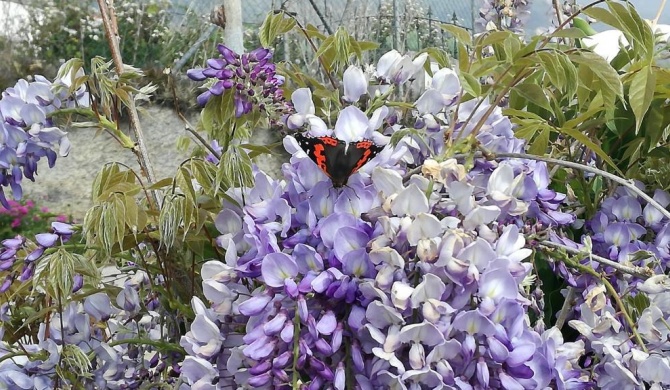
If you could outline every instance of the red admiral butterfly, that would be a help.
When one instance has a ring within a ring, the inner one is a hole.
[[[368,140],[346,143],[346,142],[330,136],[315,137],[308,137],[299,133],[294,135],[300,146],[316,164],[331,180],[334,187],[338,188],[346,185],[348,178],[379,153],[383,148]]]

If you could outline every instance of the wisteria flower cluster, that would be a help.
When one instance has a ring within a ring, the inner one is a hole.
[[[386,149],[357,173],[341,191],[333,188],[324,174],[297,145],[291,136],[284,141],[292,162],[284,166],[285,181],[276,181],[257,170],[255,188],[230,192],[243,208],[228,203],[217,219],[218,244],[227,251],[225,263],[213,259],[202,268],[203,291],[211,306],[194,299],[193,308],[198,316],[181,343],[189,354],[181,370],[183,379],[191,388],[221,388],[243,384],[259,388],[352,389],[394,388],[492,388],[537,389],[557,385],[561,388],[589,388],[589,378],[577,364],[585,349],[584,342],[565,343],[559,331],[531,322],[527,314],[533,303],[524,288],[530,281],[529,250],[522,234],[532,221],[543,226],[558,226],[574,220],[558,209],[565,196],[548,189],[549,178],[546,165],[517,159],[498,163],[480,161],[469,172],[455,160],[425,160],[429,152],[411,138]],[[286,120],[291,128],[306,126],[311,135],[333,135],[349,142],[371,137],[377,128],[390,133],[402,128],[392,121],[389,107],[378,108],[370,119],[353,104],[341,110],[333,131],[315,115],[309,90],[297,90],[292,98],[297,112]],[[419,100],[415,119],[439,134],[445,128],[437,122],[455,107],[460,88],[452,70],[445,69],[436,74],[431,87]],[[497,108],[477,137],[492,150],[519,150],[524,143],[513,136],[510,123]],[[354,103],[367,93],[367,78],[354,66],[344,73],[344,100]],[[456,116],[463,137],[469,130],[464,121],[475,107],[463,103]],[[406,158],[423,165],[422,172],[403,179],[408,172],[397,163]]]
[[[182,201],[168,213],[158,205],[143,214],[145,228],[133,230],[131,218],[113,226],[115,237],[106,256],[94,255],[96,245],[75,243],[78,227],[58,222],[32,241],[20,236],[0,241],[0,388],[37,389],[59,388],[126,389],[156,387],[205,390],[235,389],[472,389],[661,389],[670,387],[669,279],[670,243],[669,193],[657,189],[649,201],[643,184],[619,179],[603,201],[585,211],[572,184],[585,178],[588,195],[601,194],[602,181],[581,173],[574,163],[525,154],[527,143],[515,135],[514,124],[524,112],[504,109],[476,93],[467,76],[436,63],[440,53],[404,55],[392,49],[371,66],[349,65],[358,53],[335,53],[342,80],[332,80],[333,93],[298,85],[286,102],[283,90],[295,87],[278,76],[267,48],[240,55],[219,44],[220,57],[208,61],[206,68],[188,71],[192,80],[210,80],[198,101],[216,110],[233,123],[262,118],[282,127],[283,145],[291,159],[282,166],[283,178],[273,178],[256,166],[240,165],[253,175],[253,187],[239,187],[223,180],[230,156],[262,149],[212,140],[205,164],[181,165],[178,178],[152,183],[151,192],[165,188]],[[0,174],[17,196],[22,176],[32,178],[28,149],[51,160],[55,146],[68,147],[65,135],[49,121],[53,110],[85,103],[84,89],[69,97],[66,80],[51,83],[38,77],[33,83],[21,82],[3,94],[0,111],[5,140],[0,156],[14,149],[15,159],[0,157]],[[114,186],[114,212],[105,215],[140,214],[135,196],[119,193],[136,191],[133,175],[109,169],[107,181]],[[513,28],[520,19],[509,7],[523,9],[528,2],[495,2],[506,18],[498,28]],[[169,247],[161,242],[167,229],[184,240]],[[563,299],[562,308],[549,308],[549,293]],[[98,228],[87,226],[87,233],[106,235],[104,220]],[[217,180],[216,191],[206,191],[205,180]],[[173,287],[188,278],[192,285]]]
[[[203,69],[192,69],[187,72],[188,77],[196,81],[212,79],[212,83],[207,90],[197,97],[197,101],[200,106],[205,106],[212,96],[220,96],[227,90],[234,90],[234,111],[237,118],[249,113],[256,107],[263,112],[271,113],[278,109],[283,109],[285,105],[282,87],[284,80],[283,76],[277,75],[275,65],[271,62],[272,52],[268,49],[260,48],[248,53],[239,54],[221,44],[217,47],[220,54],[220,58],[215,58],[207,60],[207,67]]]
[[[106,290],[79,295],[83,282],[82,275],[75,275],[73,288],[67,304],[45,323],[39,323],[33,334],[25,334],[25,330],[16,333],[12,338],[24,334],[21,338],[12,343],[0,341],[0,382],[11,389],[43,389],[73,387],[84,388],[127,389],[151,382],[171,371],[180,369],[170,367],[170,362],[179,360],[179,354],[160,352],[158,348],[136,340],[163,341],[166,332],[160,309],[153,298],[144,299],[142,295],[151,290],[149,284],[160,285],[160,280],[149,281],[146,273],[142,271],[120,274],[108,270],[102,274],[107,287],[117,291],[114,300]],[[26,240],[20,236],[3,241],[3,248],[0,255],[4,260],[0,263],[3,270],[15,263],[24,263],[24,270],[18,278],[20,282],[26,282],[32,277],[36,266],[41,267],[44,250],[54,246],[56,241],[67,242],[73,233],[72,226],[54,222],[53,233],[44,233],[36,237],[38,244],[31,252],[24,248]],[[4,340],[5,332],[12,332],[22,328],[15,318],[21,318],[18,307],[5,303],[0,306],[0,340]],[[11,272],[2,283],[2,293],[6,292],[15,277]],[[28,298],[23,304],[29,305],[38,299],[39,294]],[[71,372],[66,374],[56,372],[67,367]],[[26,257],[17,255],[27,251]]]
[[[661,324],[667,310],[668,279],[666,275],[670,258],[670,221],[655,207],[642,199],[628,188],[619,187],[613,195],[603,200],[600,209],[586,224],[585,234],[578,243],[553,233],[552,241],[581,251],[588,246],[594,255],[613,261],[618,264],[652,270],[656,276],[645,279],[622,273],[611,267],[595,261],[589,256],[580,258],[581,263],[589,266],[606,276],[617,289],[634,297],[643,294],[649,301],[648,305],[641,309],[636,326],[640,340],[630,339],[631,324],[616,316],[617,306],[606,293],[605,287],[591,275],[571,272],[559,263],[554,264],[558,271],[571,285],[579,288],[580,293],[575,296],[577,307],[570,316],[570,325],[580,333],[589,350],[601,358],[588,367],[594,372],[597,386],[602,389],[627,388],[641,388],[643,382],[658,390],[670,384],[670,361],[668,357],[667,326]],[[656,190],[652,198],[666,208],[670,202],[670,196],[666,191]],[[644,190],[643,185],[637,181],[636,186]],[[645,342],[641,346],[639,340]]]
[[[2,247],[0,250],[0,275],[6,274],[0,288],[0,293],[6,292],[11,286],[14,281],[24,282],[30,280],[34,273],[37,260],[43,255],[46,250],[55,246],[60,243],[65,243],[70,239],[73,233],[72,226],[68,224],[60,222],[52,222],[51,233],[40,233],[35,236],[36,245],[28,248],[26,238],[19,236],[1,241]],[[29,254],[24,258],[23,262],[19,261],[19,253],[26,250]],[[79,276],[77,281],[81,282],[81,276]],[[81,288],[81,283],[74,283],[79,285]]]
[[[498,29],[503,30],[509,30],[518,33],[523,33],[524,24],[530,14],[530,0],[482,0],[483,4],[479,11],[480,18],[476,20],[475,27],[480,32]]]
[[[71,148],[66,132],[55,126],[49,115],[58,109],[89,105],[88,93],[83,86],[71,96],[68,89],[76,75],[69,74],[66,78],[55,80],[53,83],[41,76],[36,76],[34,81],[19,80],[15,86],[4,91],[0,99],[0,203],[6,208],[10,208],[3,187],[10,188],[14,199],[21,199],[23,193],[21,183],[24,177],[34,181],[40,159],[46,157],[50,167],[54,166],[58,154],[65,157]]]

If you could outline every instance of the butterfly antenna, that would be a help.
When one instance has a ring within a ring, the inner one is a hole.
[[[351,190],[351,192],[353,192],[356,197],[360,200],[361,199],[358,195],[356,191],[355,191],[353,187],[351,187],[346,184],[344,184],[344,188],[345,187]]]

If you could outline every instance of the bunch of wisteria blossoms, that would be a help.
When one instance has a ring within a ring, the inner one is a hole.
[[[71,72],[62,79],[56,79],[53,83],[42,76],[35,76],[34,81],[19,80],[15,86],[2,92],[0,99],[0,202],[5,208],[10,208],[4,192],[4,187],[10,188],[14,199],[20,199],[23,193],[21,183],[24,177],[34,182],[38,163],[41,158],[46,157],[50,168],[54,166],[58,154],[64,156],[69,153],[70,144],[66,133],[56,126],[48,115],[59,109],[89,105],[89,94],[83,86],[72,94],[68,91],[75,78],[82,74],[75,75]]]
[[[417,109],[403,121],[425,131],[426,137],[410,136],[387,148],[355,174],[341,190],[336,188],[289,135],[283,143],[293,157],[283,168],[285,180],[275,180],[256,170],[254,188],[228,192],[241,206],[227,202],[217,218],[218,244],[226,251],[225,262],[211,260],[202,267],[203,289],[209,305],[194,297],[192,305],[197,317],[181,342],[188,354],[181,368],[182,388],[205,389],[243,388],[314,389],[505,389],[592,388],[589,375],[577,363],[585,351],[585,342],[564,342],[560,331],[529,320],[528,311],[540,311],[537,300],[526,290],[532,283],[530,255],[523,233],[573,222],[573,217],[559,210],[565,195],[550,190],[546,165],[521,159],[496,162],[477,160],[471,170],[453,159],[433,160],[428,157],[440,151],[447,123],[461,95],[457,75],[448,68],[436,72],[428,88],[415,104]],[[290,129],[303,128],[311,135],[330,135],[349,142],[367,138],[383,143],[385,136],[403,129],[398,112],[385,105],[368,114],[358,108],[360,98],[373,89],[362,69],[352,66],[343,74],[344,101],[352,103],[340,111],[333,130],[316,116],[309,89],[297,89],[292,97],[296,113],[286,119]],[[496,107],[476,136],[489,151],[523,151],[523,142],[514,137],[510,122]],[[392,51],[379,62],[373,80],[404,84],[420,69],[426,57],[412,59]],[[458,104],[454,138],[465,137],[475,129],[467,117],[481,118],[488,105],[472,101]],[[412,175],[406,162],[422,168]]]
[[[207,60],[207,67],[203,69],[192,69],[187,72],[189,78],[196,81],[201,81],[211,79],[208,89],[197,97],[197,101],[200,106],[204,106],[214,96],[221,96],[225,91],[230,90],[234,91],[233,102],[235,117],[240,117],[251,112],[254,106],[264,112],[272,112],[277,109],[282,109],[284,105],[283,90],[280,88],[284,81],[284,77],[276,74],[275,64],[271,62],[273,53],[267,48],[260,48],[248,53],[239,54],[224,45],[220,44],[216,47],[220,54],[220,58],[215,58]]]
[[[475,22],[475,29],[480,32],[498,29],[509,30],[518,33],[524,33],[524,25],[530,14],[530,4],[531,0],[481,0],[482,5],[479,11],[479,17]]]
[[[593,268],[607,278],[620,295],[633,300],[640,298],[648,302],[640,308],[635,326],[640,338],[631,338],[631,325],[616,314],[620,308],[608,295],[604,285],[590,275],[571,272],[561,264],[556,263],[557,272],[575,288],[575,308],[568,315],[570,325],[581,334],[588,347],[598,358],[590,362],[588,369],[593,371],[597,388],[604,389],[639,389],[643,388],[662,389],[670,385],[670,366],[667,319],[670,286],[667,275],[670,258],[670,226],[668,219],[655,207],[642,199],[628,188],[619,187],[614,194],[603,201],[599,210],[586,224],[586,233],[579,244],[564,237],[553,236],[553,241],[580,250],[589,247],[593,254],[620,264],[652,271],[656,275],[646,279],[619,272],[610,266],[597,263],[589,255],[580,259],[581,263]],[[656,189],[653,199],[666,208],[670,202],[670,193]],[[635,183],[638,188],[645,190],[640,183]]]
[[[0,252],[0,275],[7,273],[0,290],[3,294],[11,290],[13,282],[32,283],[36,292],[22,301],[17,299],[0,305],[0,382],[6,389],[49,389],[56,388],[123,389],[134,388],[163,379],[167,370],[174,370],[169,364],[180,359],[179,354],[161,352],[143,340],[158,342],[165,340],[166,331],[158,302],[149,287],[162,283],[160,279],[149,281],[149,276],[142,271],[113,274],[102,272],[106,289],[98,292],[83,291],[83,275],[74,276],[71,294],[65,294],[63,307],[44,322],[39,322],[34,325],[24,324],[20,306],[38,305],[43,292],[37,279],[39,272],[53,267],[43,255],[47,249],[57,250],[70,239],[74,231],[71,225],[54,222],[50,233],[37,234],[35,246],[22,237],[4,240]],[[107,291],[118,291],[112,297]],[[23,269],[17,278],[16,269]]]

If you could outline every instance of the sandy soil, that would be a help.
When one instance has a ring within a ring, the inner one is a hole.
[[[72,148],[68,157],[59,157],[54,168],[50,170],[45,160],[41,161],[35,183],[24,179],[24,199],[33,199],[40,206],[47,206],[51,211],[72,215],[76,218],[82,218],[92,204],[90,192],[92,182],[98,172],[105,163],[116,161],[124,163],[139,171],[139,166],[132,152],[119,146],[117,142],[104,132],[95,138],[96,129],[68,129]],[[143,131],[150,154],[150,158],[159,179],[173,176],[175,169],[190,153],[177,151],[177,140],[186,133],[181,121],[171,108],[154,106],[143,109],[140,114]],[[286,156],[265,158],[257,163],[267,172],[276,177],[280,174],[281,163],[288,160]],[[277,137],[260,131],[254,138],[255,143],[275,142]],[[194,112],[188,115],[188,121],[194,125],[197,123],[198,113]]]

